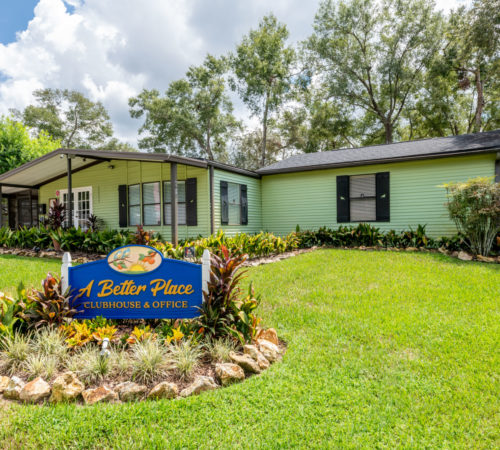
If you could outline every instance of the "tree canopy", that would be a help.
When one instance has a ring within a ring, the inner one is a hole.
[[[295,50],[286,43],[289,35],[286,25],[279,23],[276,17],[272,14],[263,18],[256,30],[252,30],[245,36],[237,47],[235,53],[232,57],[232,67],[235,76],[232,80],[232,86],[239,94],[253,116],[258,117],[261,123],[262,131],[262,138],[260,149],[259,167],[268,163],[266,154],[268,125],[272,113],[278,110],[283,104],[291,86],[293,65],[296,57]]]
[[[205,157],[211,160],[225,158],[227,142],[232,134],[241,126],[232,114],[233,106],[226,91],[224,75],[227,71],[227,59],[207,55],[202,66],[191,66],[186,74],[185,78],[172,82],[162,97],[157,89],[149,90],[145,89],[137,96],[129,100],[131,117],[138,118],[145,116],[145,120],[139,131],[144,137],[139,140],[139,147],[156,152],[170,152],[188,156]]]
[[[30,136],[30,131],[25,125],[8,117],[0,117],[0,173],[4,173],[46,153],[54,150],[60,147],[60,141],[52,138],[44,131],[40,132],[39,136],[34,138]]]
[[[96,148],[105,144],[108,139],[112,137],[113,130],[110,118],[104,106],[99,102],[93,102],[77,91],[65,89],[48,89],[35,90],[33,94],[36,100],[36,104],[27,106],[23,111],[13,111],[16,117],[30,128],[38,133],[44,132],[61,142],[62,146],[66,148]]]

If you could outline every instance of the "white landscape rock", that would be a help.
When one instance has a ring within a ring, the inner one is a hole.
[[[149,394],[148,393],[148,398],[153,399],[171,399],[177,397],[178,393],[178,388],[176,384],[164,381],[160,383],[153,387]]]
[[[187,397],[193,395],[197,395],[205,391],[217,389],[218,385],[214,382],[216,381],[211,377],[203,376],[198,376],[193,383],[181,391],[180,394],[181,397]]]
[[[70,401],[75,400],[83,391],[85,387],[84,385],[77,377],[73,372],[67,371],[55,379],[52,389],[52,394],[50,400],[51,402],[55,402]]]
[[[91,405],[96,403],[118,401],[118,394],[111,389],[105,386],[102,386],[94,389],[89,389],[82,392],[83,399],[87,405]]]
[[[469,254],[463,251],[459,251],[457,258],[463,261],[470,261],[473,259],[472,255]]]
[[[250,355],[246,354],[238,354],[234,352],[230,352],[229,355],[230,358],[234,363],[239,365],[244,371],[258,374],[262,371],[258,364]]]
[[[271,363],[275,362],[279,358],[280,352],[279,347],[271,342],[264,339],[258,339],[257,342],[259,350],[267,360]]]
[[[21,379],[16,376],[13,376],[10,380],[8,385],[6,389],[4,390],[3,395],[5,399],[15,400],[19,400],[19,396],[21,391],[25,385],[25,384]]]
[[[20,392],[19,397],[23,402],[32,403],[36,403],[50,396],[51,390],[50,386],[42,377],[38,377],[23,386]]]
[[[134,382],[127,381],[119,384],[115,388],[115,390],[118,394],[121,401],[125,402],[139,400],[145,395],[147,391],[147,387],[145,385],[141,385]]]
[[[227,386],[231,384],[239,382],[245,379],[245,374],[243,369],[239,365],[231,363],[224,363],[222,364],[217,364],[215,367],[215,372],[217,377],[221,383],[222,386]]]
[[[248,355],[254,359],[257,363],[258,364],[260,369],[263,370],[269,368],[270,364],[269,362],[262,354],[258,349],[257,346],[248,344],[243,346],[243,350],[244,348],[244,353]]]
[[[6,376],[0,376],[0,394],[2,394],[8,386],[10,382],[10,378]]]

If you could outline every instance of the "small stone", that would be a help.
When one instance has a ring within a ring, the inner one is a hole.
[[[230,352],[229,355],[230,358],[234,363],[239,365],[244,371],[259,374],[261,371],[261,369],[257,363],[250,355],[246,354],[238,354],[234,352]]]
[[[126,402],[131,401],[135,401],[141,399],[145,395],[147,391],[147,387],[144,385],[140,385],[136,383],[128,381],[128,382],[121,383],[115,387],[116,392],[118,392],[119,397],[121,401]]]
[[[241,381],[245,379],[245,374],[243,370],[239,365],[230,363],[226,363],[222,364],[217,364],[215,367],[215,372],[217,377],[223,386],[227,386],[234,383]]]
[[[444,247],[440,247],[439,246],[438,251],[441,253],[445,255],[448,255],[449,254],[448,249],[447,251]]]
[[[213,390],[218,387],[215,381],[212,377],[202,376],[198,376],[193,383],[181,391],[180,394],[181,397],[187,397],[193,395],[197,395],[204,391]]]
[[[19,397],[21,401],[32,403],[36,403],[50,396],[51,390],[50,385],[44,380],[40,377],[37,378],[28,383],[21,389]]]
[[[70,401],[74,400],[82,393],[84,389],[84,385],[76,376],[73,372],[69,371],[57,377],[53,385],[52,390],[52,394],[50,400],[51,402],[55,402]]]
[[[279,350],[278,346],[269,341],[262,339],[257,340],[259,350],[267,360],[271,363],[275,362],[278,358],[280,354],[280,350]]]
[[[264,339],[276,345],[279,345],[279,342],[277,333],[275,329],[273,328],[269,328],[265,330],[261,330],[258,336],[257,335],[257,339]]]
[[[177,397],[178,393],[178,388],[176,384],[167,382],[162,382],[153,387],[148,396],[148,398],[153,399],[171,399]]]
[[[114,401],[118,400],[118,394],[111,389],[105,386],[102,386],[95,389],[89,389],[82,392],[83,399],[87,405],[91,405],[97,403]]]
[[[418,248],[414,247],[408,247],[404,250],[409,251],[414,251],[412,252],[418,251]]]
[[[458,259],[462,260],[463,261],[471,261],[473,259],[472,255],[469,254],[463,251],[460,251],[458,254]]]
[[[0,394],[2,394],[8,386],[10,382],[10,378],[6,376],[0,376]]]
[[[480,262],[494,263],[498,260],[495,259],[497,258],[484,256],[480,255],[477,255],[477,260],[482,261]]]
[[[16,376],[13,376],[10,380],[8,385],[6,389],[4,390],[3,395],[5,399],[15,400],[19,400],[20,393],[23,388],[25,384],[21,379]]]

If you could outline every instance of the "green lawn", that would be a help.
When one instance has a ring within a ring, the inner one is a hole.
[[[50,258],[40,258],[22,257],[11,255],[0,255],[0,291],[11,294],[15,294],[20,281],[24,283],[26,287],[30,287],[34,286],[39,288],[43,279],[44,279],[49,271],[60,276],[61,264],[61,260]]]
[[[249,270],[249,277],[264,300],[260,309],[266,325],[275,327],[288,344],[288,350],[282,362],[239,385],[181,400],[87,407],[72,405],[45,407],[14,405],[0,409],[0,447],[153,448],[227,448],[243,447],[288,448],[292,447],[391,448],[397,447],[422,448],[498,448],[500,444],[500,266],[477,263],[464,263],[439,254],[369,252],[334,250],[321,250]],[[1,260],[2,277],[7,261]]]

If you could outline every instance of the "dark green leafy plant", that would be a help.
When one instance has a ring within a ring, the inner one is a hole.
[[[450,217],[455,223],[459,232],[466,236],[472,252],[485,256],[488,255],[495,241],[497,235],[500,230],[500,183],[495,183],[491,178],[478,178],[471,179],[464,183],[450,183],[443,186],[447,189],[448,204],[447,205]]]

